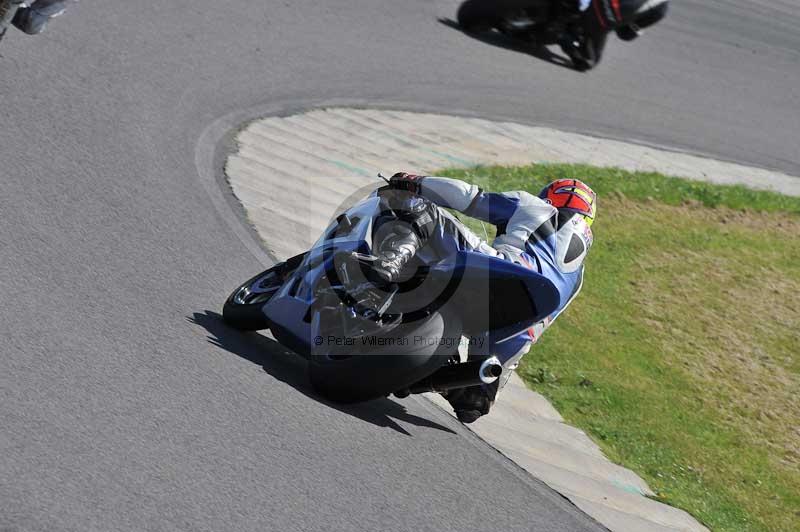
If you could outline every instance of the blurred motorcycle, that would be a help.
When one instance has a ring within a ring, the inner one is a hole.
[[[576,70],[585,71],[595,67],[600,62],[609,33],[614,32],[622,41],[631,41],[639,37],[645,29],[661,21],[667,14],[670,0],[467,0],[461,4],[458,13],[458,23],[467,32],[477,33],[495,30],[517,41],[529,43],[537,47],[558,44],[571,61]]]
[[[576,70],[583,71],[591,69],[596,63],[586,52],[590,44],[580,22],[581,13],[567,7],[566,3],[555,0],[467,0],[461,4],[457,14],[458,23],[466,32],[479,33],[495,30],[515,40],[526,42],[538,47],[556,44],[560,45],[571,61]]]

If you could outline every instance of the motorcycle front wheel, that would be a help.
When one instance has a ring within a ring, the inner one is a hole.
[[[264,306],[280,288],[286,279],[297,267],[302,261],[306,254],[301,254],[279,263],[255,276],[236,288],[227,299],[223,307],[223,319],[227,324],[236,329],[246,331],[253,331],[267,329],[269,324],[262,310]]]

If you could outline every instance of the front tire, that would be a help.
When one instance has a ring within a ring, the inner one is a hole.
[[[283,276],[281,275],[284,263],[280,263],[252,278],[235,289],[230,295],[225,302],[222,313],[224,321],[230,326],[236,329],[246,331],[253,331],[265,329],[269,327],[268,321],[262,311],[263,307],[280,287],[283,283]],[[254,293],[253,291],[257,287],[266,291]]]
[[[235,289],[227,299],[223,307],[223,319],[230,326],[236,329],[246,331],[253,331],[267,329],[269,324],[262,310],[264,306],[280,288],[288,277],[299,265],[305,257],[305,253],[291,258],[284,262],[279,263],[255,276]]]
[[[593,68],[592,64],[584,59],[580,58],[572,58],[573,67],[576,71],[581,72],[587,72]]]

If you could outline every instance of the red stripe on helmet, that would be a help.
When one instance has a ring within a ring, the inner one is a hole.
[[[569,207],[580,212],[580,213],[588,216],[592,216],[592,209],[590,205],[582,198],[576,195],[572,196],[574,200]]]

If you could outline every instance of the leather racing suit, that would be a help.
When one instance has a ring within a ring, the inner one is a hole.
[[[534,270],[553,282],[560,294],[560,304],[555,312],[526,331],[497,345],[492,353],[503,362],[504,370],[498,386],[504,385],[522,357],[577,295],[582,285],[584,269],[583,262],[593,239],[591,229],[582,218],[561,216],[558,210],[544,200],[525,191],[497,193],[484,192],[476,186],[456,179],[428,176],[423,179],[418,194],[437,206],[440,230],[456,235],[460,246],[504,259]],[[497,236],[490,246],[443,208],[451,209],[496,226]],[[496,387],[490,393],[492,401],[497,391]]]

